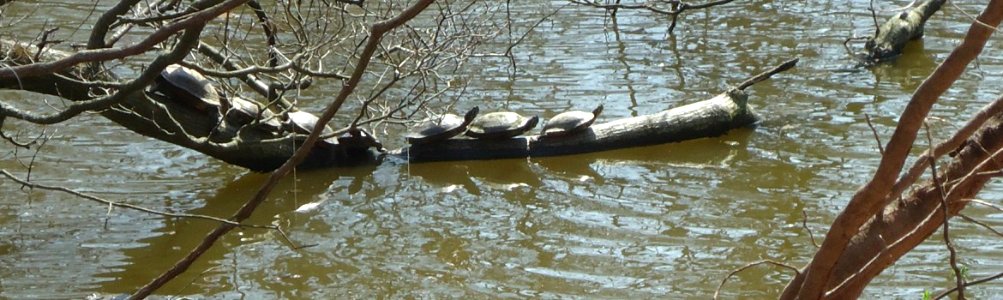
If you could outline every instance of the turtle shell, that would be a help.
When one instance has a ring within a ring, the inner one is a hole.
[[[591,112],[579,111],[570,111],[559,114],[547,121],[542,131],[541,136],[546,137],[556,137],[570,135],[584,131],[596,120],[603,110],[603,105],[600,105]]]
[[[218,92],[209,80],[199,73],[179,65],[168,65],[161,73],[157,80],[157,84],[153,89],[163,93],[172,99],[178,101],[194,108],[200,111],[205,111],[212,107],[218,108],[220,104],[220,97]]]
[[[476,138],[483,139],[505,139],[517,136],[533,128],[538,124],[539,118],[535,116],[528,118],[517,113],[513,112],[493,112],[477,117],[469,126],[466,135]]]
[[[281,127],[275,117],[274,113],[267,109],[263,109],[257,102],[241,97],[234,97],[230,100],[232,107],[225,114],[227,123],[231,125],[242,126],[258,121],[263,125],[268,126],[270,130],[277,130]]]
[[[462,118],[454,114],[447,114],[432,118],[426,120],[405,136],[409,144],[416,144],[427,143],[449,139],[465,131],[468,126],[476,117],[479,112],[479,107],[474,107],[466,113],[464,117]]]
[[[294,112],[289,112],[288,115],[289,127],[294,132],[302,134],[310,134],[310,132],[316,125],[319,120],[318,117],[308,112],[302,111],[296,111]],[[334,130],[325,125],[320,137],[332,135],[334,134]],[[319,141],[329,145],[334,145],[338,143],[336,138],[326,138]]]
[[[382,143],[373,135],[361,128],[350,128],[347,132],[337,137],[337,142],[347,148],[351,148],[354,150],[366,150],[369,148],[375,147],[379,151],[384,151]]]

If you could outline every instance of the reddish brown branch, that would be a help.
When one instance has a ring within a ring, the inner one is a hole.
[[[785,290],[782,299],[818,299],[829,286],[833,269],[839,262],[852,237],[859,233],[863,224],[881,212],[897,176],[900,172],[916,138],[919,129],[933,104],[949,88],[965,69],[981,52],[987,40],[993,31],[981,25],[972,25],[964,40],[916,91],[900,118],[900,122],[890,140],[880,164],[872,180],[858,190],[846,207],[837,217],[825,238],[822,247],[815,255],[803,274],[791,281]],[[1003,18],[1003,1],[995,0],[990,2],[979,18],[980,22],[996,26]]]

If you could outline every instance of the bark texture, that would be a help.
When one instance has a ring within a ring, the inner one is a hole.
[[[876,63],[900,55],[907,42],[923,37],[925,22],[936,12],[937,12],[947,0],[928,0],[918,5],[912,9],[904,11],[897,15],[893,16],[877,29],[877,34],[866,42],[865,48],[868,50],[867,59],[873,63]]]
[[[697,138],[719,136],[732,129],[747,126],[758,120],[746,104],[748,96],[745,92],[736,89],[710,99],[652,114],[616,120],[592,125],[587,131],[563,137],[542,138],[538,135],[533,135],[498,141],[463,138],[434,143],[414,145],[390,153],[415,162],[461,160],[474,160],[552,156],[602,151],[615,149],[682,141]]]

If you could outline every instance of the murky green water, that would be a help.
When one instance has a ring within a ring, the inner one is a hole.
[[[886,139],[911,92],[958,42],[971,21],[951,4],[928,24],[926,37],[895,63],[869,71],[847,72],[852,63],[840,44],[846,36],[869,34],[872,27],[866,1],[759,1],[739,3],[684,15],[674,34],[666,34],[668,19],[642,12],[620,12],[615,23],[595,9],[571,6],[541,26],[517,49],[519,74],[509,78],[506,59],[476,59],[477,72],[470,73],[474,95],[457,106],[517,110],[549,117],[570,107],[589,108],[605,103],[604,120],[651,113],[711,97],[747,77],[794,56],[802,58],[797,68],[751,88],[750,102],[764,119],[754,128],[735,130],[725,136],[682,143],[555,158],[419,164],[386,163],[378,167],[301,172],[285,180],[250,222],[281,225],[297,243],[317,245],[294,252],[273,232],[250,229],[232,232],[185,274],[158,292],[162,294],[214,298],[438,298],[601,297],[605,298],[708,297],[728,272],[749,262],[770,259],[802,266],[814,249],[801,224],[803,210],[808,213],[808,225],[819,237],[858,185],[867,179],[879,158],[864,116],[868,114]],[[80,298],[91,293],[127,293],[146,283],[190,250],[214,224],[205,221],[168,219],[106,207],[61,193],[23,190],[8,180],[0,183],[0,298]],[[266,178],[177,147],[144,138],[95,115],[86,115],[73,122],[43,128],[54,137],[35,157],[32,179],[40,183],[60,185],[111,199],[176,212],[229,216]],[[976,67],[970,69],[935,108],[930,122],[935,137],[944,138],[972,113],[997,96],[1003,73],[998,37],[993,39]],[[872,282],[867,298],[920,298],[923,290],[944,287],[953,282],[942,243],[930,240]],[[1003,250],[997,239],[966,222],[952,222],[957,245],[974,278],[999,272]],[[728,298],[774,298],[791,274],[763,267],[741,272],[723,291]],[[41,14],[0,30],[2,37],[20,36],[45,24],[65,24],[64,16],[80,16],[94,4],[44,3]],[[5,143],[0,166],[22,176],[32,153],[13,152]],[[565,4],[524,1],[512,7],[517,16],[541,16]],[[972,206],[964,213],[1000,227],[1002,214]],[[973,288],[977,297],[990,298],[1003,292],[998,282]],[[384,141],[392,148],[403,146],[399,128],[388,131]],[[4,132],[40,133],[42,128],[8,123]],[[993,183],[982,196],[997,203],[1001,187]],[[961,9],[977,14],[982,4],[957,3]],[[34,100],[33,96],[3,92],[0,98]],[[4,11],[5,27],[22,11]],[[332,93],[339,85],[327,82],[318,93]],[[315,97],[305,105],[319,110],[323,98]],[[317,209],[297,213],[301,205],[317,202]]]

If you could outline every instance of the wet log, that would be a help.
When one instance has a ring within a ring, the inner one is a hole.
[[[504,140],[480,140],[468,138],[457,138],[435,143],[413,145],[388,153],[411,162],[449,161],[458,160],[478,160],[566,155],[683,141],[698,138],[720,136],[733,129],[748,126],[756,122],[757,117],[747,105],[748,96],[744,89],[773,75],[793,67],[798,59],[794,59],[756,76],[713,98],[649,115],[620,119],[592,125],[586,132],[564,137],[542,138],[538,135],[527,136]]]
[[[925,23],[930,17],[942,7],[946,0],[928,0],[910,9],[892,17],[877,29],[877,34],[866,42],[865,47],[868,52],[866,60],[872,64],[887,60],[895,57],[902,53],[905,46],[909,41],[921,38],[923,35]]]
[[[444,142],[412,146],[385,153],[391,156],[398,156],[413,162],[453,160],[473,160],[564,155],[674,142],[721,135],[732,129],[747,126],[756,122],[756,117],[746,104],[748,96],[743,89],[794,66],[798,59],[793,59],[771,70],[758,75],[711,99],[649,115],[610,121],[594,125],[586,132],[571,136],[541,139],[538,135],[498,141],[455,139]],[[219,119],[222,114],[199,111],[180,102],[156,98],[154,93],[139,91],[127,95],[111,108],[90,109],[130,130],[160,140],[195,150],[228,163],[257,171],[269,171],[280,166],[307,136],[260,122],[239,126],[228,126]],[[0,88],[25,90],[57,96],[78,102],[90,101],[95,96],[86,80],[111,80],[99,75],[80,75],[88,73],[80,68],[74,68],[60,74],[20,78],[20,80],[0,81]],[[378,154],[368,149],[349,148],[331,143],[319,143],[300,167],[315,168],[378,163]],[[0,60],[14,48],[10,43],[0,43]],[[46,52],[46,59],[57,59],[70,54],[51,50]],[[11,107],[1,106],[0,114],[9,114]]]
[[[758,120],[746,105],[748,96],[744,91],[736,89],[710,99],[653,114],[621,119],[594,125],[584,132],[564,137],[542,138],[538,135],[520,137],[502,140],[481,140],[469,138],[457,138],[435,143],[413,145],[390,153],[412,162],[495,159],[551,156],[593,152],[632,147],[676,142],[698,138],[719,136],[732,129],[747,126]]]

